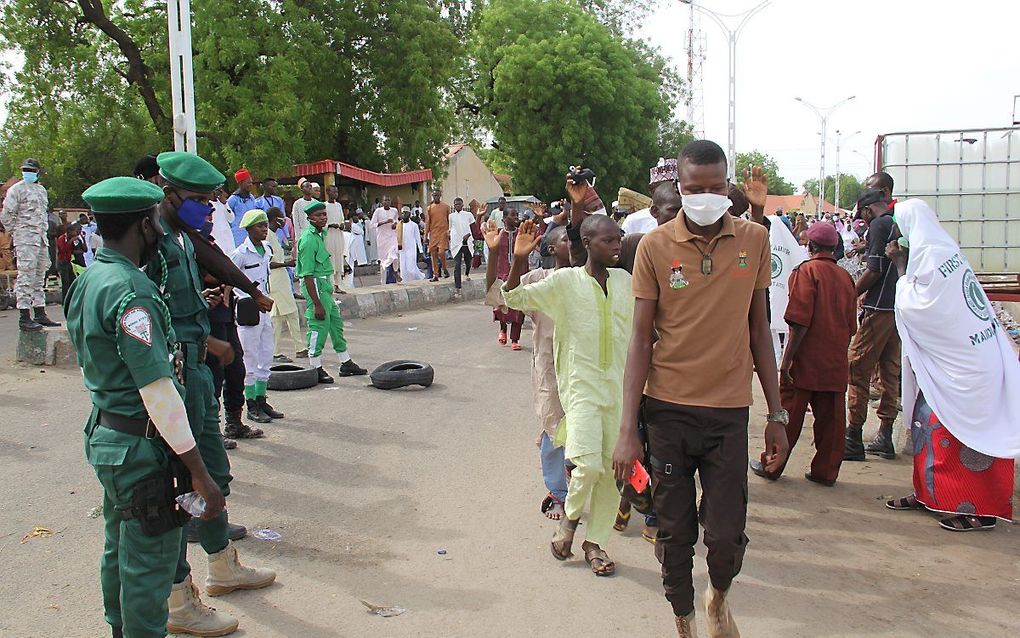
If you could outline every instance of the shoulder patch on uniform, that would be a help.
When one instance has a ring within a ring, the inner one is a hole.
[[[120,324],[121,328],[125,333],[148,346],[152,346],[152,321],[150,313],[144,308],[139,306],[135,306],[128,309],[123,313]]]

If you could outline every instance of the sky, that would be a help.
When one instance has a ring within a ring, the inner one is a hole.
[[[858,0],[850,3],[827,0],[774,0],[746,24],[738,39],[736,57],[736,152],[759,150],[775,157],[781,173],[799,189],[806,179],[819,177],[819,117],[793,98],[798,97],[824,109],[854,94],[857,98],[837,108],[828,119],[826,174],[835,173],[835,130],[843,131],[839,169],[862,178],[873,172],[873,145],[878,134],[905,131],[1007,127],[1013,122],[1014,95],[1020,94],[1020,66],[1014,54],[1020,21],[1020,3],[1004,0],[973,0],[967,3],[944,0]],[[697,17],[706,48],[702,71],[705,136],[727,147],[728,42],[720,27],[708,17]],[[645,24],[640,36],[667,56],[686,74],[689,7],[676,0],[665,0]],[[755,7],[760,0],[695,0],[697,4],[720,13],[736,14]],[[686,116],[686,105],[680,105],[680,116]],[[729,25],[740,21],[729,17]]]

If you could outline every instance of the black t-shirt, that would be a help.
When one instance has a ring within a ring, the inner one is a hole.
[[[898,276],[892,263],[885,255],[885,249],[892,237],[894,224],[891,211],[873,220],[868,228],[867,246],[865,255],[865,259],[868,271],[876,272],[880,274],[879,278],[865,294],[863,306],[867,309],[885,311],[894,311],[895,297],[895,289]]]

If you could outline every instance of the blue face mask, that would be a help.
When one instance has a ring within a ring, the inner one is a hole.
[[[203,224],[199,230],[200,235],[207,239],[211,236],[211,234],[213,227],[213,222],[206,220]]]
[[[22,171],[23,180],[28,183],[36,183],[38,180],[38,173],[33,171]]]
[[[211,206],[192,199],[185,199],[181,206],[177,210],[177,215],[180,221],[187,226],[196,230],[200,230],[206,222],[211,210]]]

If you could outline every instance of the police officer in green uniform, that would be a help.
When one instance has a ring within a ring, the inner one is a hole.
[[[105,243],[92,266],[72,284],[64,304],[68,330],[94,406],[85,428],[85,453],[103,488],[105,546],[101,564],[101,581],[106,619],[117,638],[165,637],[168,614],[167,602],[179,556],[182,531],[176,522],[154,529],[151,515],[171,516],[175,509],[171,498],[144,500],[145,486],[166,485],[171,456],[174,452],[192,474],[192,488],[206,499],[205,519],[218,517],[224,508],[224,496],[207,471],[188,423],[179,385],[175,384],[172,349],[175,341],[168,312],[157,287],[138,268],[153,258],[162,233],[155,208],[164,197],[160,187],[129,177],[114,177],[92,186],[82,196],[92,209]]]
[[[184,400],[191,429],[209,473],[225,495],[229,495],[230,468],[219,427],[219,406],[210,369],[205,364],[207,348],[227,364],[235,356],[229,343],[209,338],[208,298],[214,298],[220,289],[204,290],[193,244],[188,231],[202,225],[209,214],[213,190],[225,182],[224,176],[205,160],[193,154],[180,152],[164,152],[157,157],[166,196],[158,207],[164,234],[160,237],[157,257],[147,268],[149,276],[157,285],[168,308],[177,341],[176,349],[184,359]],[[272,570],[247,567],[238,561],[236,549],[228,537],[226,512],[215,518],[201,521],[197,527],[199,541],[209,557],[209,573],[205,584],[208,595],[217,596],[239,589],[256,589],[270,585],[277,577]],[[179,548],[179,560],[169,601],[168,631],[205,636],[225,635],[237,628],[237,620],[203,604],[192,581],[187,555],[187,538],[182,536]],[[271,308],[271,300],[265,297],[256,300],[264,312]]]

